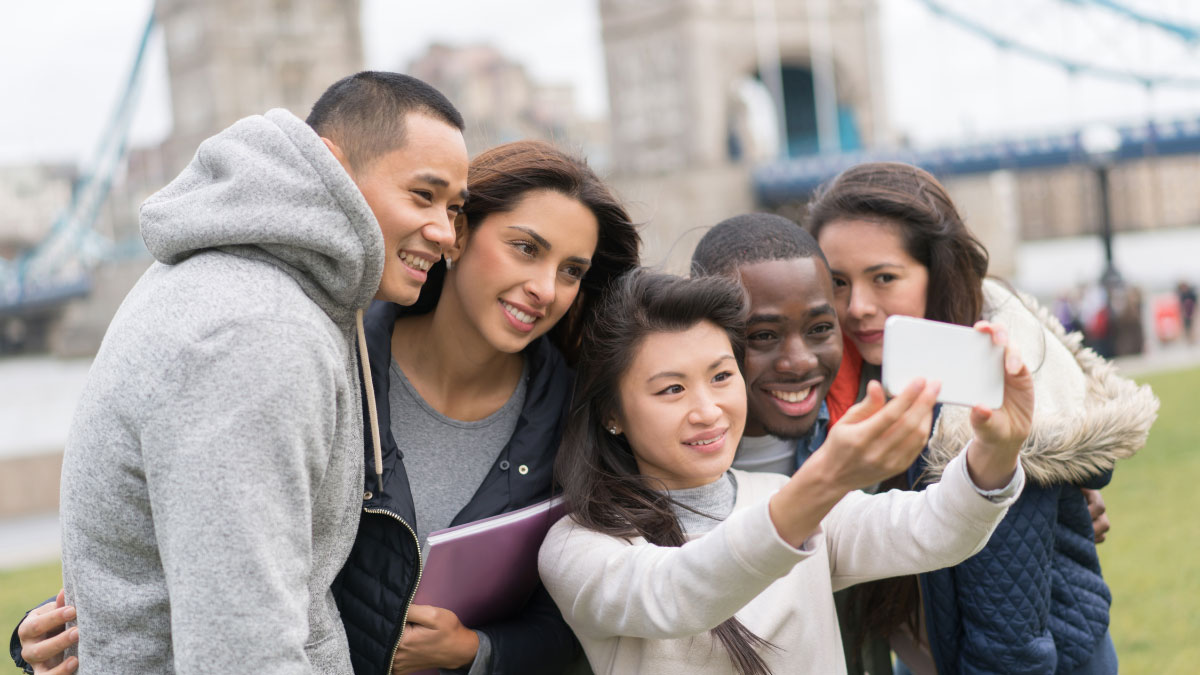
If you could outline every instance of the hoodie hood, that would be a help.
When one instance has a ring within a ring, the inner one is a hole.
[[[1147,384],[1141,386],[1118,374],[1114,365],[1082,345],[1082,337],[1079,333],[1066,334],[1060,323],[1029,296],[1014,293],[990,279],[984,283],[984,318],[1004,326],[1034,375],[1035,411],[1031,433],[1020,454],[1028,478],[1039,485],[1080,484],[1113,468],[1117,460],[1130,457],[1144,446],[1160,405]],[[973,436],[968,407],[944,405],[929,445],[925,479],[936,479],[950,459],[959,453]]]
[[[378,290],[384,264],[383,237],[378,223],[357,186],[310,126],[286,110],[275,109],[262,116],[246,117],[201,144],[191,162],[177,178],[145,202],[140,211],[142,236],[150,253],[163,264],[174,264],[209,248],[277,265],[291,275],[315,303],[337,320],[347,320],[356,309],[367,307]]]

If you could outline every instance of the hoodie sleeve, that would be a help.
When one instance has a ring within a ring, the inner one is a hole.
[[[313,328],[283,321],[259,320],[225,327],[185,348],[156,394],[141,439],[153,523],[169,597],[171,645],[176,672],[232,672],[287,673],[311,672],[304,649],[308,636],[309,573],[312,565],[313,493],[320,483],[331,455],[339,387],[327,337],[322,338]]]

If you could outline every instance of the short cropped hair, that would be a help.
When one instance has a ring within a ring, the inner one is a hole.
[[[306,121],[320,136],[330,139],[342,150],[352,168],[359,169],[378,157],[403,146],[405,141],[405,123],[408,113],[419,113],[428,115],[462,131],[465,126],[461,114],[445,96],[425,82],[404,74],[378,71],[363,71],[340,80],[328,88],[314,105]]]
[[[736,216],[722,221],[710,229],[699,242],[692,256],[691,273],[694,277],[711,275],[732,276],[738,267],[759,262],[800,258],[819,258],[828,270],[828,262],[813,237],[796,223],[782,216],[766,213],[752,213]]]

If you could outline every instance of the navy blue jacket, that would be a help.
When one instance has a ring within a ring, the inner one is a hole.
[[[993,673],[1043,675],[1074,672],[1089,661],[1107,634],[1111,596],[1101,574],[1091,518],[1079,486],[1060,484],[1045,486],[1029,481],[982,551],[956,566],[920,575],[926,629],[939,674]],[[908,471],[909,484],[924,488],[918,481],[925,464],[922,457]],[[1098,489],[1109,483],[1111,472],[1105,472],[1082,487]]]
[[[379,420],[383,462],[384,492],[378,493],[371,449],[367,450],[363,512],[355,545],[333,588],[347,634],[355,673],[387,675],[392,661],[417,583],[419,552],[415,531],[416,515],[402,453],[390,431],[389,386],[392,328],[405,309],[390,303],[374,302],[364,320]],[[471,500],[454,518],[452,525],[474,521],[537,503],[551,496],[553,463],[568,411],[573,376],[561,354],[544,336],[530,344],[524,352],[528,365],[527,394],[515,431]],[[580,653],[579,644],[545,589],[540,586],[521,613],[513,619],[475,629],[485,632],[492,643],[492,674],[558,673]]]
[[[1063,484],[1044,486],[1029,481],[981,552],[958,565],[919,575],[926,628],[939,675],[1002,673],[1009,675],[1044,675],[1073,672],[1090,660],[1107,633],[1111,595],[1103,579],[1095,546],[1091,517],[1079,487],[1099,489],[1108,484],[1112,474],[1106,471],[1082,486]],[[928,486],[919,480],[926,467],[924,452],[907,471],[908,484],[920,490]],[[806,438],[797,443],[798,464],[808,458],[821,441]],[[934,410],[935,421],[942,407],[939,403]],[[839,621],[855,620],[839,615]]]

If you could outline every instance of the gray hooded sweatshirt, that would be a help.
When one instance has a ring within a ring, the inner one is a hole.
[[[148,248],[157,260],[126,298],[110,326],[89,376],[66,443],[61,489],[64,579],[68,601],[78,608],[81,673],[351,673],[346,638],[329,587],[351,549],[362,503],[363,429],[355,335],[355,311],[367,306],[379,287],[384,258],[381,230],[358,188],[309,126],[286,111],[243,119],[202,144],[188,167],[141,208],[141,229]]]

